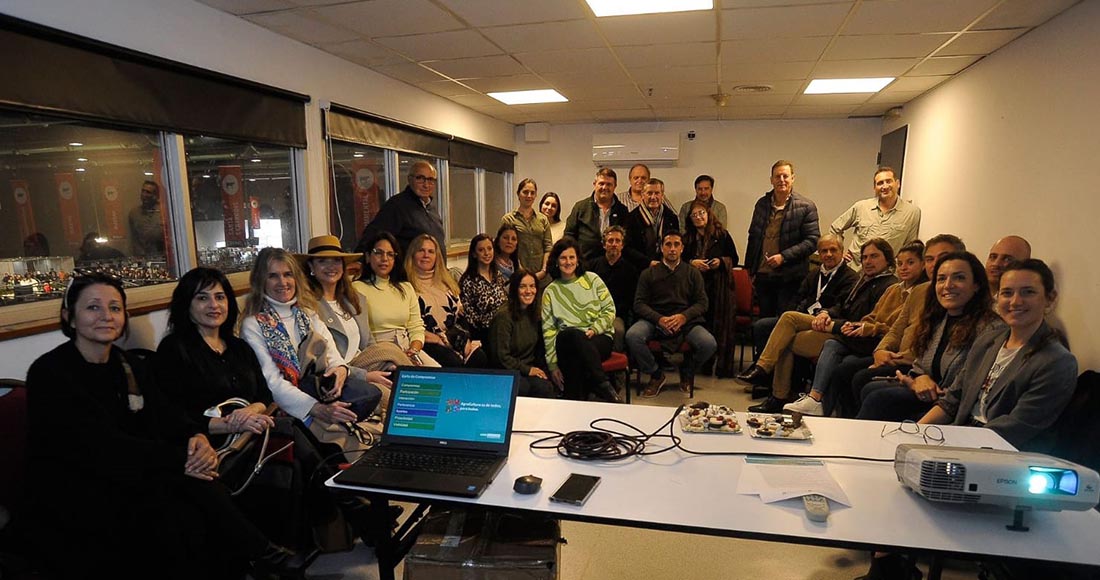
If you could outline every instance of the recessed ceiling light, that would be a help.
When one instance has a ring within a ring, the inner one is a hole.
[[[713,8],[713,0],[586,0],[588,4],[597,17],[628,15],[678,12],[701,10],[709,10]]]
[[[886,77],[882,78],[827,79],[813,79],[803,94],[828,94],[851,93],[875,93],[893,81],[896,77]]]
[[[365,154],[356,152],[353,155],[354,158],[363,158]]]
[[[508,105],[527,104],[562,102],[568,102],[568,99],[563,96],[555,90],[551,89],[543,89],[539,90],[532,90],[488,93],[489,96]]]
[[[86,169],[82,167],[74,169],[77,172],[85,172],[86,170]]]
[[[153,173],[151,172],[144,172],[144,175],[147,176],[153,176]]]
[[[259,163],[263,161],[259,158],[252,158],[250,161],[253,163]]]
[[[250,182],[254,182],[258,180],[255,178],[248,178],[249,183]]]
[[[79,147],[83,146],[83,143],[79,142],[70,142],[68,145],[72,147]]]
[[[203,173],[202,178],[207,179],[211,178],[211,175],[209,174],[204,174]]]
[[[75,160],[78,162],[87,162],[88,160],[89,159],[82,157],[80,157]]]

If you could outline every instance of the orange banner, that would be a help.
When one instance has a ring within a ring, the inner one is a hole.
[[[171,274],[176,272],[173,236],[169,221],[167,190],[164,185],[163,174],[164,161],[161,148],[153,147],[153,173],[152,180],[157,184],[159,193],[159,207],[161,211],[162,230],[164,234],[164,243],[167,269]]]
[[[355,217],[355,227],[356,237],[372,221],[379,211],[379,196],[378,175],[381,168],[375,163],[363,160],[357,160],[352,165],[354,193],[353,209]]]
[[[261,227],[260,201],[258,197],[252,196],[249,198],[250,220],[250,226],[253,230],[258,229]]]
[[[245,208],[243,186],[243,177],[241,166],[219,166],[219,183],[222,194],[225,240],[228,246],[238,245],[233,242],[243,243],[245,239],[245,223],[244,212]]]
[[[81,246],[83,239],[83,232],[80,217],[79,201],[77,197],[77,185],[73,173],[56,173],[55,178],[56,187],[58,194],[62,232],[67,243],[74,249]]]
[[[30,199],[29,185],[26,180],[18,179],[10,181],[13,192],[14,201],[20,227],[21,236],[24,240],[31,235],[38,232],[34,217],[33,208]]]
[[[121,205],[119,188],[117,182],[113,179],[104,179],[101,186],[102,200],[104,216],[104,222],[106,229],[106,235],[111,239],[118,240],[126,238],[126,231],[124,223],[125,219]]]

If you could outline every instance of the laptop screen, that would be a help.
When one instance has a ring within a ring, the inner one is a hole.
[[[394,380],[383,439],[388,443],[409,443],[447,448],[497,450],[507,454],[519,375],[514,371],[502,371],[478,369],[399,367]]]

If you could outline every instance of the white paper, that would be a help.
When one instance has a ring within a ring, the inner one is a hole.
[[[850,500],[822,462],[815,460],[760,458],[745,457],[744,464],[736,493],[748,495],[759,495],[762,501],[769,503],[811,494],[818,494],[846,506],[851,506]]]

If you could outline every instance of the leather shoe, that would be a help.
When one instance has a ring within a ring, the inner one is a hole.
[[[252,562],[252,575],[257,578],[304,578],[303,562],[298,559],[293,551],[273,543],[269,543],[263,554]]]
[[[605,381],[593,388],[593,395],[602,400],[608,402],[619,403],[623,402],[618,393],[609,382]]]
[[[759,413],[777,413],[782,412],[784,406],[788,401],[771,396],[767,396],[769,397],[762,403],[748,407],[748,412]]]
[[[762,386],[770,384],[771,375],[761,367],[755,364],[754,364],[745,371],[739,374],[735,378],[740,381],[754,385],[760,385]]]

